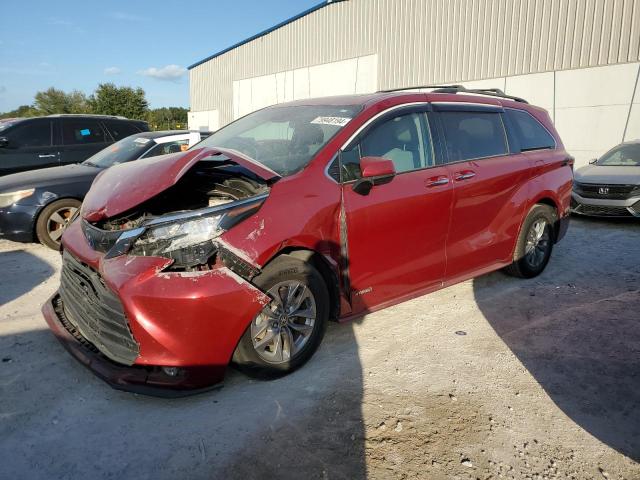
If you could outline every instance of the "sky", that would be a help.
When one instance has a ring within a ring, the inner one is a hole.
[[[89,95],[100,83],[111,82],[119,86],[143,87],[151,108],[189,105],[188,66],[318,4],[322,0],[219,0],[182,2],[162,0],[112,0],[105,2],[86,0],[21,0],[3,2],[0,18],[0,112],[9,111],[21,105],[32,104],[34,93],[52,87],[68,91],[77,89]]]

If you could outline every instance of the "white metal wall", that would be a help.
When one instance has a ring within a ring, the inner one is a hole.
[[[192,112],[218,110],[222,126],[233,119],[233,82],[241,80],[368,55],[377,54],[377,89],[429,83],[445,83],[494,78],[640,61],[640,0],[348,0],[331,4],[257,39],[192,68],[190,72],[191,108]]]

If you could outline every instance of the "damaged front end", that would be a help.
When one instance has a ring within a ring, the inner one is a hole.
[[[124,255],[164,257],[173,260],[166,270],[191,272],[209,270],[217,258],[245,278],[252,278],[257,272],[248,259],[235,249],[225,247],[224,242],[217,240],[224,232],[257,212],[268,196],[271,184],[276,180],[275,174],[265,179],[237,161],[232,154],[224,154],[217,150],[199,159],[170,187],[138,205],[119,214],[91,222],[85,218],[81,220],[83,233],[91,247],[103,253],[106,259]]]
[[[82,209],[81,218],[70,225],[63,238],[63,276],[60,290],[42,307],[45,318],[56,335],[74,356],[114,387],[156,394],[154,387],[176,391],[193,391],[221,381],[237,343],[250,321],[271,299],[249,282],[260,270],[242,251],[226,244],[221,237],[226,231],[256,213],[267,199],[271,186],[280,177],[232,151],[217,149],[202,149],[137,165],[125,165],[108,170],[96,180]]]

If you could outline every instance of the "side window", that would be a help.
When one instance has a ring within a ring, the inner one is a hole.
[[[140,132],[141,131],[134,126],[135,125],[122,121],[107,120],[103,122],[110,134],[112,138],[116,141],[121,140],[121,139]]]
[[[421,113],[409,113],[390,118],[375,126],[350,150],[342,152],[341,156],[343,181],[354,180],[361,177],[360,158],[367,156],[374,156],[386,158],[392,160],[397,173],[425,168],[434,165],[433,150],[425,115]]]
[[[172,153],[176,153],[188,150],[188,139],[183,139],[185,140],[180,140],[159,144],[152,148],[143,158],[147,158]]]
[[[513,126],[522,151],[527,151],[541,149],[552,149],[556,147],[556,142],[552,136],[543,126],[540,122],[527,112],[509,109],[506,109],[505,111]]]
[[[98,121],[91,119],[85,119],[79,118],[77,119],[63,119],[63,125],[62,129],[64,145],[71,145],[99,143],[108,141],[105,137],[105,133]]]
[[[505,132],[500,113],[494,112],[483,112],[443,111],[440,115],[444,131],[448,160],[450,162],[502,155],[506,155],[508,150],[506,140]]]
[[[41,121],[28,121],[18,125],[5,134],[9,142],[9,148],[40,147],[51,146],[51,123],[48,119]]]

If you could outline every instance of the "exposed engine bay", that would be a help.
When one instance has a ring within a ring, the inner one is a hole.
[[[264,182],[251,172],[244,168],[234,164],[220,165],[220,162],[209,162],[205,160],[198,163],[188,172],[172,187],[131,210],[115,217],[106,219],[93,225],[103,230],[126,230],[141,227],[144,223],[162,216],[222,205],[268,192],[269,188]]]
[[[227,230],[256,212],[267,197],[270,188],[267,182],[246,168],[231,161],[203,159],[197,163],[172,186],[126,212],[91,224],[83,219],[83,229],[85,236],[94,249],[107,253],[105,258],[111,258],[125,254],[140,256],[158,256],[172,259],[173,263],[166,269],[176,271],[196,271],[210,269],[217,258],[230,265],[245,277],[251,277],[256,273],[250,264],[228,249],[224,249],[214,240]]]

